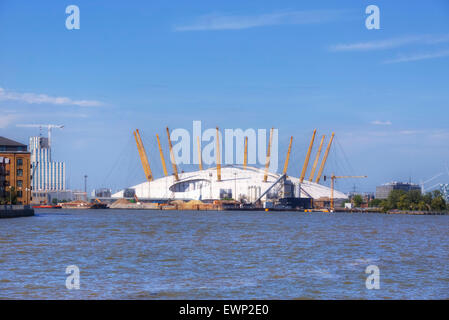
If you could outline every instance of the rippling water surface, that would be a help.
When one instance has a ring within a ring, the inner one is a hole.
[[[0,298],[41,299],[321,299],[449,299],[449,216],[417,216],[370,214],[354,214],[237,212],[89,210],[38,210],[35,217],[0,220]],[[65,286],[66,277],[65,270],[71,264],[80,268],[80,290],[68,290]],[[367,290],[365,268],[369,265],[377,265],[380,270],[380,290]]]

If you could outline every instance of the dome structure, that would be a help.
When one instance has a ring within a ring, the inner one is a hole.
[[[234,199],[240,201],[249,203],[255,201],[269,189],[271,189],[262,197],[262,201],[273,199],[295,197],[319,199],[322,198],[330,198],[331,194],[331,189],[325,186],[304,180],[301,184],[298,177],[287,176],[284,180],[281,174],[273,173],[268,173],[267,181],[264,183],[264,170],[253,167],[246,167],[235,165],[229,165],[221,167],[221,181],[217,180],[217,168],[212,168],[191,172],[178,173],[179,179],[177,182],[174,175],[164,177],[148,182],[141,183],[130,188],[135,190],[135,194],[139,198],[164,199],[197,200]],[[334,190],[334,199],[348,199],[344,193]],[[113,198],[123,198],[125,194],[125,189],[112,195]]]

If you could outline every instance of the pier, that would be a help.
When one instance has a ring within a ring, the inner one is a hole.
[[[27,205],[1,205],[0,208],[0,218],[10,218],[25,217],[34,216],[34,209]]]

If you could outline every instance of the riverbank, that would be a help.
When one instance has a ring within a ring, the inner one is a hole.
[[[30,206],[18,205],[1,205],[0,208],[0,218],[12,218],[25,217],[34,216],[34,208],[33,210]]]
[[[448,215],[448,212],[442,211],[419,211],[401,210],[390,210],[385,213],[390,214],[398,214],[417,215]]]

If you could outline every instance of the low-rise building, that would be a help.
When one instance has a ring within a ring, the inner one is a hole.
[[[391,191],[396,190],[401,190],[409,192],[407,191],[417,190],[421,193],[421,188],[419,185],[411,183],[395,182],[392,182],[379,186],[376,187],[376,198],[379,199],[387,199]]]
[[[0,197],[1,201],[10,204],[13,202],[16,204],[29,205],[31,200],[31,175],[30,152],[28,152],[26,145],[0,136]]]

